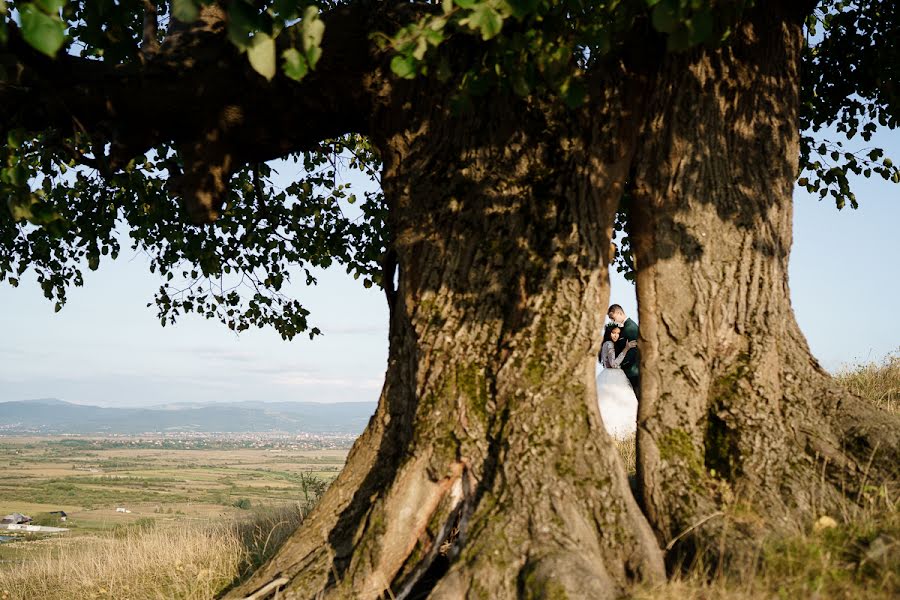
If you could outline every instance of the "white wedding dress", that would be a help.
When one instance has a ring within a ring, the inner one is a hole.
[[[607,340],[601,348],[601,364],[603,368],[597,376],[596,383],[599,407],[604,424],[608,433],[618,438],[626,437],[636,431],[636,423],[638,402],[632,387],[624,372],[620,367],[627,350],[623,350],[618,356],[615,355],[614,344]]]

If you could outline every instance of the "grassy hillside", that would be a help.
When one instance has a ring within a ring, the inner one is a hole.
[[[357,435],[362,432],[375,409],[375,404],[370,402],[324,403],[296,402],[253,402],[186,404],[141,408],[106,407],[72,404],[56,399],[38,399],[23,401],[0,402],[0,415],[4,415],[1,430],[8,434],[72,434],[83,435],[93,433],[135,435],[150,432],[191,432],[202,433],[278,431],[292,433],[325,433]]]

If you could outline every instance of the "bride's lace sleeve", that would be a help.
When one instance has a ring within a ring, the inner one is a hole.
[[[627,352],[625,348],[617,357],[615,354],[614,344],[608,340],[602,347],[602,364],[604,368],[619,368],[624,359]]]

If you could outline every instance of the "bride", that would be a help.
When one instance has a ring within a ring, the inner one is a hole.
[[[607,431],[615,437],[625,437],[636,431],[636,423],[638,402],[631,385],[620,366],[627,352],[638,344],[634,341],[628,341],[617,356],[614,348],[622,333],[618,325],[611,324],[606,327],[600,354],[600,362],[603,368],[597,376],[596,383],[600,412]]]

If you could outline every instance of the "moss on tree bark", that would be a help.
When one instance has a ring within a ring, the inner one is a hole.
[[[792,193],[798,166],[798,71],[803,40],[800,20],[779,3],[765,3],[743,24],[727,47],[669,56],[657,74],[636,161],[632,212],[642,344],[642,397],[639,415],[638,470],[643,506],[663,545],[680,539],[670,556],[673,561],[704,553],[714,564],[753,553],[759,539],[772,532],[803,529],[821,514],[841,514],[866,483],[895,485],[900,455],[900,422],[841,389],[813,358],[794,318],[788,287],[788,260],[792,237]]]

